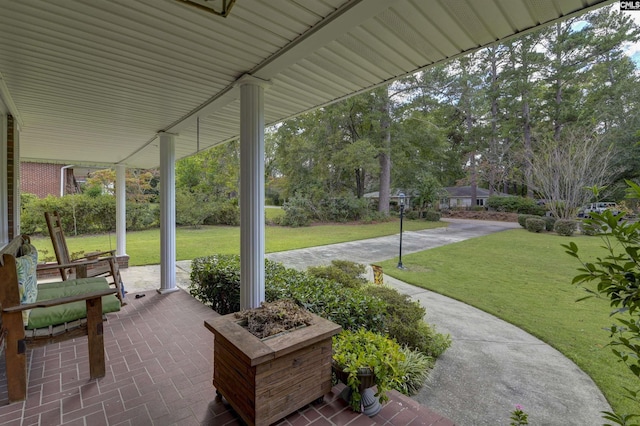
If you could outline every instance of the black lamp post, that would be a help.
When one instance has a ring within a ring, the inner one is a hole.
[[[399,194],[400,204],[400,233],[399,256],[399,261],[397,267],[397,268],[402,269],[404,269],[402,262],[402,245],[403,223],[403,219],[405,204],[405,196],[404,192]]]

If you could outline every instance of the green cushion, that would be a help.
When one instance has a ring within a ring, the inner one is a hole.
[[[81,319],[86,317],[86,301],[81,301],[45,308],[38,308],[32,309],[29,318],[27,329],[33,329],[47,327],[50,325],[56,325]],[[38,285],[38,296],[37,301],[49,300],[63,297],[79,295],[110,288],[110,286],[105,278],[87,278],[51,283],[47,283]],[[114,294],[102,297],[103,314],[112,312],[116,312],[120,310],[120,302]]]

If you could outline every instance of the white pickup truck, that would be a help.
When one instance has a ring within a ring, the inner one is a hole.
[[[578,217],[589,217],[590,213],[594,212],[601,214],[606,210],[610,210],[613,215],[617,215],[621,212],[619,208],[615,202],[595,202],[581,208],[578,213]]]

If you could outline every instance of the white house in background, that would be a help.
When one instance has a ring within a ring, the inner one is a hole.
[[[471,201],[472,197],[472,186],[456,186],[454,187],[447,187],[443,188],[448,192],[448,197],[440,201],[440,209],[463,208],[472,207]],[[476,202],[475,206],[482,207],[486,206],[486,203],[489,197],[489,190],[478,187],[476,189]],[[509,194],[498,192],[494,192],[490,195],[497,196],[509,196]]]

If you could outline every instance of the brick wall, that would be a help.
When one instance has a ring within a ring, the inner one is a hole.
[[[40,198],[44,198],[49,195],[60,196],[60,171],[63,166],[58,164],[51,164],[28,162],[21,163],[21,189],[22,193],[29,193],[34,194]]]

